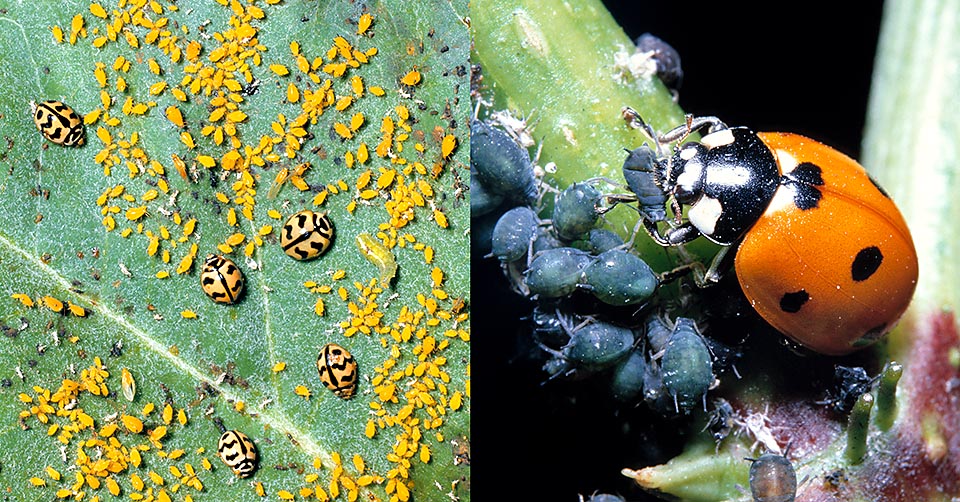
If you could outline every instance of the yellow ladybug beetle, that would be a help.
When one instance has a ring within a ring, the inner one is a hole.
[[[84,144],[84,131],[82,119],[71,107],[59,101],[53,100],[48,100],[38,103],[30,101],[33,119],[38,129],[45,138],[54,143],[65,146],[79,146]]]
[[[286,254],[297,260],[310,260],[326,252],[329,247],[334,236],[334,229],[331,221],[325,213],[317,213],[307,209],[298,212],[290,216],[285,223],[281,232],[281,244]]]
[[[317,359],[317,366],[320,379],[334,394],[343,399],[350,399],[355,392],[357,381],[357,363],[351,354],[343,347],[334,343],[330,343],[322,347]]]
[[[213,300],[218,303],[232,304],[236,302],[242,293],[244,285],[244,279],[242,273],[233,261],[222,256],[210,254],[205,259],[201,276],[201,285],[204,292]]]
[[[242,432],[235,430],[227,430],[221,436],[218,443],[218,454],[221,460],[233,471],[235,475],[241,478],[249,477],[256,469],[257,465],[257,451],[253,442]]]

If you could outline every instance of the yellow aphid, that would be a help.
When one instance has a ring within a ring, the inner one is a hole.
[[[131,221],[135,221],[143,217],[147,212],[146,206],[140,206],[127,209],[125,213],[126,218]]]
[[[50,478],[55,481],[59,481],[61,479],[61,475],[57,470],[50,466],[45,467],[45,471]]]
[[[195,61],[198,57],[202,48],[202,46],[198,41],[194,40],[187,45],[186,52],[186,57],[188,61]]]
[[[107,84],[107,79],[106,74],[103,68],[103,66],[98,64],[94,70],[94,75],[100,87],[105,87]]]
[[[286,96],[289,103],[295,103],[299,100],[300,96],[300,92],[298,88],[292,83],[288,85]]]
[[[344,96],[337,100],[334,107],[337,111],[343,111],[349,107],[354,101],[354,96]]]
[[[58,44],[63,42],[64,38],[64,34],[62,29],[58,26],[54,26],[51,28],[54,40]]]
[[[378,97],[381,97],[385,95],[385,92],[382,87],[378,86],[371,86],[367,88],[370,92],[370,93]]]
[[[105,481],[107,488],[112,495],[116,497],[120,495],[120,487],[118,483],[112,477],[108,477]]]
[[[462,395],[460,391],[456,391],[451,397],[449,403],[450,408],[455,411],[459,410],[462,405]]]
[[[318,316],[323,316],[325,312],[325,305],[322,298],[317,298],[317,300],[314,307],[315,314]]]
[[[173,408],[171,404],[167,403],[165,405],[161,415],[164,423],[168,425],[172,422],[173,418]]]
[[[74,316],[79,317],[86,317],[88,311],[84,307],[77,305],[73,304],[68,301],[67,306],[70,311]]]
[[[350,126],[351,131],[356,131],[363,125],[364,121],[364,115],[359,112],[352,116]]]
[[[297,395],[309,400],[311,393],[309,389],[303,385],[299,385],[295,387],[295,392]]]
[[[152,95],[158,95],[162,93],[166,89],[167,85],[167,81],[159,81],[149,87],[149,93]]]
[[[43,296],[41,299],[44,305],[49,309],[53,311],[58,313],[63,311],[64,307],[63,303],[59,300],[53,297],[49,296]]]
[[[121,420],[124,425],[129,431],[134,433],[138,433],[142,432],[143,428],[143,422],[139,419],[133,416],[124,414],[121,416]]]
[[[194,311],[190,310],[184,310],[182,311],[181,312],[181,316],[186,319],[193,319],[197,318],[197,314]]]
[[[38,477],[30,477],[29,481],[33,486],[38,487],[44,486],[46,485],[46,481]]]
[[[216,166],[216,160],[212,157],[208,155],[199,155],[196,160],[203,166],[209,168]]]
[[[401,83],[408,86],[414,86],[420,83],[421,79],[421,75],[417,70],[413,70],[404,75],[401,79]]]
[[[186,146],[191,149],[195,148],[195,144],[194,140],[192,136],[189,132],[185,131],[180,133],[181,142]]]
[[[448,134],[442,139],[441,144],[441,154],[444,159],[449,157],[456,147],[457,143],[456,137]]]
[[[433,212],[434,219],[441,228],[448,228],[448,221],[446,215],[436,208]]]
[[[155,59],[151,58],[147,60],[148,66],[150,72],[156,75],[160,75],[161,73],[161,69],[159,65],[156,61]]]
[[[276,373],[280,372],[286,369],[286,363],[281,361],[274,364],[273,368],[272,366],[272,370],[275,374]]]
[[[376,425],[372,419],[367,422],[365,429],[365,433],[364,431],[365,436],[372,439],[376,432]]]
[[[131,373],[127,368],[123,368],[121,374],[121,388],[124,396],[130,403],[134,400],[136,389],[136,383]]]
[[[353,454],[352,461],[354,466],[359,474],[363,474],[365,470],[365,464],[362,458],[359,454]]]
[[[269,65],[269,69],[279,76],[284,76],[289,74],[287,67],[281,64],[273,64]]]
[[[165,114],[169,121],[178,127],[182,128],[185,127],[185,124],[183,116],[179,108],[171,105],[165,109]]]
[[[22,293],[16,293],[11,295],[12,298],[16,299],[22,303],[25,307],[32,308],[34,305],[34,303],[30,296]]]
[[[135,472],[131,474],[131,484],[133,488],[137,491],[141,491],[145,488],[145,484],[142,478]]]
[[[358,75],[354,75],[350,81],[352,90],[354,94],[358,97],[362,96],[364,89],[362,78]]]
[[[188,420],[187,417],[186,411],[182,408],[180,408],[177,413],[177,419],[179,424],[180,422],[180,425],[186,425]]]
[[[345,139],[352,139],[353,135],[352,131],[344,124],[338,122],[334,124],[334,129],[337,134],[341,137]]]
[[[358,22],[358,29],[357,34],[362,35],[368,30],[371,25],[373,21],[372,15],[368,13],[364,13],[360,18]]]

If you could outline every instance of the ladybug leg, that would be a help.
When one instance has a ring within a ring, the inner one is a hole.
[[[655,222],[645,218],[643,221],[644,228],[650,236],[660,245],[666,247],[672,247],[687,243],[695,239],[701,235],[700,231],[689,222],[686,222],[677,227],[668,229],[665,233],[661,231]]]
[[[718,118],[714,116],[695,117],[688,114],[686,117],[685,123],[656,137],[657,142],[661,144],[666,144],[680,141],[681,142],[689,135],[702,129],[707,128],[708,132],[712,132],[729,128],[728,126]]]
[[[709,268],[705,272],[702,279],[703,283],[701,286],[707,286],[715,284],[719,282],[721,278],[721,270],[725,270],[729,268],[730,262],[735,256],[736,253],[730,253],[731,249],[736,249],[737,246],[723,246],[720,250],[714,257]]]

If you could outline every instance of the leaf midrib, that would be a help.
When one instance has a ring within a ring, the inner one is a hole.
[[[102,315],[141,341],[147,349],[166,359],[178,369],[198,382],[205,383],[218,391],[220,398],[229,401],[243,400],[241,396],[233,392],[231,388],[219,385],[217,381],[201,372],[196,366],[173,354],[146,332],[133,324],[126,318],[85,294],[78,293],[66,278],[35,255],[23,249],[0,232],[0,245],[16,253],[54,281],[71,296],[90,306],[92,310]],[[261,410],[259,420],[268,426],[290,437],[307,454],[321,459],[325,465],[333,465],[333,458],[330,452],[325,449],[308,434],[294,425],[285,412],[277,412],[278,408]],[[274,346],[269,319],[269,302],[264,296],[266,334],[269,341],[269,350],[272,358]]]

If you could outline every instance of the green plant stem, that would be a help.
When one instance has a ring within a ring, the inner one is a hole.
[[[541,163],[554,162],[559,168],[549,181],[562,189],[573,182],[600,176],[623,182],[620,170],[626,155],[623,148],[635,149],[644,139],[641,133],[627,127],[621,116],[621,108],[630,106],[638,110],[646,121],[661,131],[683,122],[683,113],[673,101],[670,92],[654,77],[628,77],[615,62],[619,55],[633,54],[634,45],[598,0],[576,0],[562,3],[533,0],[478,0],[471,4],[471,19],[474,26],[482,26],[483,30],[474,30],[474,61],[481,65],[487,96],[492,89],[496,108],[508,107],[521,116],[529,116],[535,125],[534,137],[542,142]],[[612,210],[606,217],[609,227],[627,238],[637,222],[637,213],[625,207]],[[656,270],[667,270],[670,266],[663,249],[648,239],[638,238],[635,245]]]
[[[960,86],[960,72],[956,71],[960,55],[960,7],[956,0],[893,0],[886,3],[867,117],[862,162],[881,185],[887,188],[906,218],[919,252],[920,276],[912,310],[917,313],[955,306],[960,298],[957,281],[960,276],[960,240],[956,239],[957,222],[960,218],[960,208],[956,195],[960,189]],[[892,356],[901,361],[900,349],[909,344],[908,329],[895,335]]]

